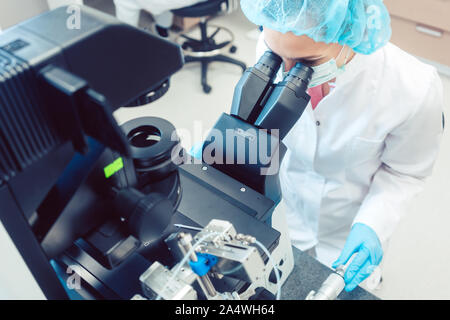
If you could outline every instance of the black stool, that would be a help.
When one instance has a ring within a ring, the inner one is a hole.
[[[245,71],[246,67],[245,63],[224,55],[221,53],[229,46],[231,54],[232,53],[236,52],[236,47],[229,41],[218,43],[214,39],[221,30],[227,30],[224,28],[218,27],[212,34],[208,35],[207,28],[207,22],[205,17],[214,15],[223,10],[223,6],[228,4],[228,0],[211,0],[199,3],[195,5],[171,11],[175,14],[182,17],[198,17],[203,18],[199,24],[201,35],[201,39],[197,40],[183,34],[181,37],[185,39],[182,47],[185,52],[185,63],[196,62],[200,62],[202,70],[201,79],[204,93],[209,93],[211,89],[207,82],[207,72],[209,63],[216,61],[230,63],[239,66]],[[231,32],[228,33],[232,36]]]

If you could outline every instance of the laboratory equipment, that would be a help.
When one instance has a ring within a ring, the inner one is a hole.
[[[171,75],[181,68],[184,61],[179,46],[123,23],[110,16],[88,7],[80,7],[80,28],[71,28],[67,23],[69,15],[64,6],[5,30],[0,37],[0,196],[2,225],[36,284],[47,299],[64,299],[75,294],[86,299],[130,299],[141,291],[139,277],[156,259],[170,265],[178,262],[170,253],[165,240],[173,234],[175,223],[203,228],[215,217],[229,221],[240,231],[255,237],[271,251],[276,250],[280,234],[260,220],[268,216],[275,206],[273,201],[207,164],[175,163],[172,156],[176,154],[185,159],[174,127],[166,120],[154,117],[137,118],[119,126],[111,113],[118,108],[150,103],[167,92]],[[238,291],[246,285],[245,281],[233,279],[213,279],[215,289],[225,292]],[[67,283],[75,275],[81,279],[79,288],[70,288]]]

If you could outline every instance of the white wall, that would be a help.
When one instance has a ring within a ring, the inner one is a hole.
[[[83,4],[83,0],[47,0],[48,4],[51,10],[52,9],[57,8],[57,7],[62,6],[74,4],[81,5]]]
[[[18,23],[44,12],[48,10],[48,5],[46,0],[0,0],[0,29],[5,29]]]

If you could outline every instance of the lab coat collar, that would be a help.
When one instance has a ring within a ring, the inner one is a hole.
[[[343,84],[352,80],[357,74],[361,72],[366,68],[368,67],[369,63],[368,63],[371,58],[371,56],[369,55],[365,55],[357,53],[356,53],[352,60],[345,65],[345,72],[343,72],[340,76],[336,78],[336,87],[337,87]]]

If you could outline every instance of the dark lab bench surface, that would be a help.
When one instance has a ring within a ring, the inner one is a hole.
[[[321,285],[332,272],[333,271],[306,253],[302,252],[294,247],[293,249],[294,261],[294,269],[282,287],[281,300],[304,300],[311,290],[317,291]],[[360,287],[357,287],[351,292],[342,291],[337,300],[375,300],[379,298],[368,292]]]

